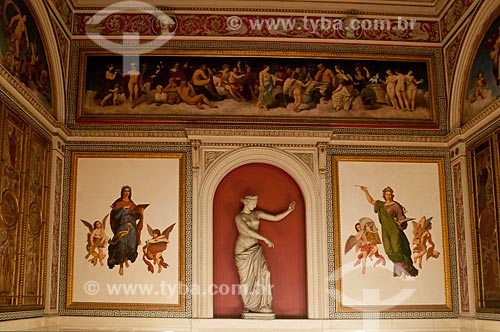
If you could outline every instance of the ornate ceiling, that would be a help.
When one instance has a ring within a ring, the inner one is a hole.
[[[51,0],[52,4],[60,22],[65,25],[71,38],[82,36],[90,29],[89,19],[97,13],[108,13],[124,7],[129,9],[130,15],[137,15],[137,9],[143,13],[152,9],[175,17],[176,24],[175,31],[176,38],[213,36],[222,37],[244,37],[309,38],[336,41],[352,39],[367,41],[378,41],[422,43],[439,44],[444,45],[457,30],[470,14],[475,11],[482,0],[435,0],[395,1],[391,0],[377,1],[358,1],[352,0],[330,1],[317,0],[287,1],[233,1],[225,0],[211,1],[205,0],[193,1],[171,0],[167,2],[158,0],[139,1],[83,0]],[[268,17],[277,20],[291,18],[301,22],[306,18],[317,23],[323,18],[328,19],[333,22],[350,18],[371,24],[375,21],[392,23],[390,31],[356,31],[350,34],[343,34],[333,29],[317,29],[310,26],[295,28],[290,31],[261,31],[253,31],[232,29],[226,19],[239,12],[244,22],[255,17]],[[403,31],[396,26],[401,21],[412,23],[412,29]],[[213,18],[215,14],[220,22],[213,26],[207,24],[207,17]],[[104,32],[111,35],[135,31],[112,30]],[[101,32],[106,28],[95,26]],[[141,31],[141,35],[148,35],[147,31]],[[122,9],[121,13],[126,13],[128,9]],[[149,32],[153,36],[156,32]],[[201,26],[198,30],[195,26]]]

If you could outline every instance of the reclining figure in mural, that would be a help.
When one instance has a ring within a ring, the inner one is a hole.
[[[271,221],[280,221],[292,212],[295,208],[295,202],[290,203],[287,210],[276,215],[269,214],[259,210],[255,210],[259,196],[249,195],[241,199],[243,206],[242,210],[236,215],[235,220],[238,232],[238,236],[235,243],[235,261],[238,271],[240,279],[240,292],[242,297],[244,308],[243,313],[253,312],[260,313],[272,313],[272,299],[270,275],[264,255],[262,246],[258,242],[259,240],[264,241],[269,248],[273,248],[274,244],[270,240],[259,233],[259,227],[260,219]]]

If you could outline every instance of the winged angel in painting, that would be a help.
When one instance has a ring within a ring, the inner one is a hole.
[[[105,227],[107,219],[109,215],[106,215],[101,221],[97,220],[92,224],[85,220],[81,220],[84,225],[88,228],[86,249],[87,251],[85,258],[86,259],[95,266],[99,260],[100,265],[103,266],[104,264],[104,259],[106,256],[104,253],[104,249],[107,243],[108,238],[105,231]]]
[[[386,263],[385,259],[379,252],[377,245],[381,243],[379,233],[374,221],[367,217],[363,217],[355,225],[356,234],[349,236],[345,244],[345,255],[353,248],[356,248],[356,252],[359,252],[354,266],[361,264],[362,268],[362,273],[366,274],[366,262],[367,258],[373,259],[374,255],[377,259],[374,264],[375,267],[379,264],[385,265]]]
[[[148,223],[147,227],[148,231],[152,239],[147,240],[145,245],[143,248],[143,261],[147,266],[149,272],[154,273],[154,266],[148,261],[152,260],[154,264],[158,266],[158,273],[162,272],[162,268],[167,268],[169,265],[165,261],[163,257],[163,253],[167,248],[169,241],[169,236],[173,229],[176,223],[174,223],[161,232],[160,229],[153,229]]]
[[[433,217],[426,218],[424,215],[418,222],[413,221],[413,238],[412,242],[414,246],[413,251],[413,257],[415,264],[418,264],[418,268],[422,270],[422,260],[424,255],[426,256],[426,260],[429,260],[429,258],[439,258],[441,252],[435,251],[435,243],[433,242],[431,233],[432,225],[431,221]]]

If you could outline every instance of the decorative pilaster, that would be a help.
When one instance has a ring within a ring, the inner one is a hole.
[[[192,145],[192,167],[193,173],[194,173],[198,172],[199,168],[200,152],[201,154],[200,149],[201,141],[199,140],[193,140],[191,141]]]
[[[318,153],[318,163],[319,171],[320,175],[324,177],[326,170],[326,149],[327,143],[325,142],[319,142],[317,143]]]

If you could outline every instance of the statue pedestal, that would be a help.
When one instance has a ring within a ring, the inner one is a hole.
[[[267,320],[271,320],[275,319],[276,316],[274,312],[266,313],[261,313],[247,312],[243,312],[242,314],[242,318],[245,319]]]

